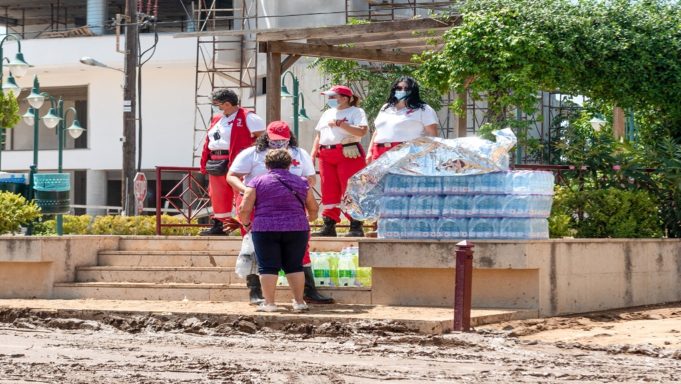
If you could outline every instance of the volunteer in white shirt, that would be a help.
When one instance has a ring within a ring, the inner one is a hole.
[[[218,89],[211,94],[212,105],[222,112],[213,116],[204,144],[200,165],[201,173],[209,175],[209,193],[213,210],[213,227],[200,233],[203,235],[225,235],[224,224],[231,218],[234,196],[232,188],[227,184],[226,177],[227,171],[237,155],[246,148],[252,146],[256,138],[265,131],[265,122],[253,112],[239,106],[239,99],[234,91],[227,89]]]
[[[234,160],[230,167],[226,181],[241,193],[245,192],[247,183],[252,179],[268,172],[265,163],[265,157],[270,149],[287,148],[293,159],[289,171],[296,175],[306,177],[312,187],[316,182],[316,173],[312,159],[306,151],[298,146],[297,139],[292,133],[288,124],[283,121],[273,121],[267,127],[266,134],[260,136],[256,141],[255,145],[242,151]],[[312,271],[308,245],[303,261],[305,280],[304,298],[307,303],[328,304],[335,302],[332,298],[321,295],[316,289],[314,282],[314,276]],[[261,295],[259,281],[256,275],[248,275],[247,284],[251,290],[251,302],[255,303]],[[241,196],[237,196],[236,202],[237,208],[240,204]]]
[[[341,212],[340,208],[341,199],[346,189],[348,179],[357,172],[366,166],[364,150],[359,142],[368,130],[368,124],[364,110],[357,107],[358,99],[349,87],[336,85],[329,90],[321,93],[329,97],[327,103],[329,107],[322,115],[316,127],[317,134],[313,143],[312,158],[319,158],[319,166],[321,181],[321,189],[323,210],[322,214],[324,225],[320,231],[314,232],[312,236],[336,237],[336,225],[340,220]],[[350,229],[346,236],[353,237],[363,237],[362,221],[352,219],[349,215],[344,214],[350,221]]]
[[[381,109],[374,122],[375,130],[370,143],[370,153],[365,157],[368,164],[392,148],[402,143],[425,135],[438,136],[438,118],[435,111],[421,100],[417,82],[412,77],[404,76],[393,83],[387,103]]]

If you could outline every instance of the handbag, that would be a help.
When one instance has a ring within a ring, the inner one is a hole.
[[[209,175],[216,176],[223,176],[227,174],[228,159],[222,159],[220,160],[208,160],[205,167],[206,171]]]

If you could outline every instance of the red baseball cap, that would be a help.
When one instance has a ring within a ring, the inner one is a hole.
[[[340,85],[334,85],[330,90],[322,92],[320,93],[329,96],[341,95],[349,97],[353,97],[353,93],[352,91],[349,87]]]
[[[291,132],[288,124],[284,121],[273,121],[268,125],[267,130],[268,139],[273,140],[289,140],[291,137]]]

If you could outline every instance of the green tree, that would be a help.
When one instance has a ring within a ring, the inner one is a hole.
[[[463,15],[463,23],[445,33],[445,44],[442,50],[424,54],[421,58],[420,77],[433,87],[442,91],[470,89],[474,98],[485,96],[489,104],[488,120],[495,126],[513,125],[516,107],[526,113],[533,113],[536,103],[535,96],[538,90],[560,90],[563,94],[583,95],[600,102],[632,109],[643,116],[657,133],[666,132],[676,137],[681,137],[681,59],[681,7],[677,1],[657,0],[544,0],[466,0],[457,10]]]

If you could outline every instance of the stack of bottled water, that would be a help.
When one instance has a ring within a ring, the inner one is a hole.
[[[367,287],[371,285],[371,268],[358,267],[358,247],[346,247],[340,252],[311,252],[310,256],[312,263],[312,267],[316,286],[321,287],[356,287],[358,286]]]
[[[551,209],[554,181],[553,173],[540,171],[510,171],[467,176],[410,176],[391,174],[386,177],[384,195],[381,200],[378,233],[380,238],[429,239],[548,239],[548,219]]]

